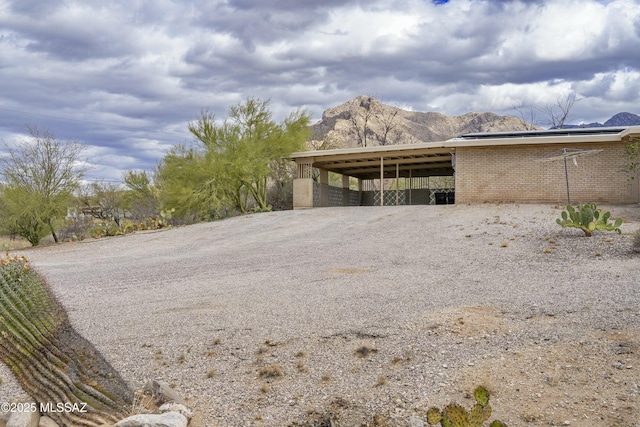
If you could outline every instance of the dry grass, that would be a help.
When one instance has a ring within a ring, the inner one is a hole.
[[[27,241],[19,237],[13,239],[7,236],[0,236],[0,248],[4,251],[22,250],[31,247],[31,244]],[[44,238],[40,245],[45,245],[49,243],[47,238]]]
[[[354,354],[355,354],[359,357],[364,358],[368,356],[373,353],[376,353],[378,350],[365,345],[364,345],[354,350]]]
[[[262,378],[278,378],[284,376],[284,372],[282,368],[277,364],[271,364],[273,365],[261,367],[258,372],[259,376]]]
[[[382,386],[386,384],[388,380],[387,376],[383,375],[382,375],[380,376],[379,376],[375,385],[374,386],[374,387],[378,387]]]

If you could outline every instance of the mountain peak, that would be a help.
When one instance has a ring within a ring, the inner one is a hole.
[[[640,125],[640,116],[632,113],[626,112],[622,112],[616,114],[604,123],[604,126],[608,127],[623,126],[631,126]]]
[[[321,121],[311,126],[313,134],[310,144],[312,148],[344,148],[383,145],[394,145],[411,143],[441,141],[467,133],[514,131],[538,129],[514,116],[502,116],[489,112],[480,113],[471,112],[458,116],[449,116],[435,112],[420,112],[410,111],[387,105],[370,96],[363,95],[352,99],[338,106],[325,110]]]

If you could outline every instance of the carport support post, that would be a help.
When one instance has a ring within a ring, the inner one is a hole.
[[[396,166],[396,206],[400,205],[399,204],[399,163],[397,163]]]
[[[412,205],[412,189],[413,185],[412,174],[412,169],[409,169],[409,205]]]
[[[343,206],[350,206],[349,195],[350,190],[349,185],[349,176],[347,175],[342,175],[342,198]]]
[[[380,159],[380,206],[384,206],[384,161],[382,156]]]

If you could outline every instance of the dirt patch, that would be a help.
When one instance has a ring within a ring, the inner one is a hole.
[[[460,307],[431,313],[423,319],[424,322],[423,327],[436,333],[442,333],[455,335],[459,335],[465,337],[477,337],[508,332],[510,329],[506,319],[502,315],[499,309],[494,307]]]
[[[638,385],[640,381],[640,355],[638,351],[638,331],[617,332],[604,334],[600,331],[592,331],[583,336],[576,342],[567,342],[548,345],[534,345],[517,349],[502,357],[482,363],[465,370],[462,383],[465,389],[472,389],[475,384],[483,384],[492,392],[496,416],[518,421],[522,424],[547,425],[596,426],[636,426],[640,403]]]

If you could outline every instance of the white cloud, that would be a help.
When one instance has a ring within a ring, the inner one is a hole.
[[[455,0],[439,6],[424,0],[339,0],[293,2],[289,0],[244,0],[208,1],[198,0],[145,2],[141,0],[108,2],[0,0],[0,94],[0,110],[0,137],[13,139],[27,122],[49,127],[59,136],[110,149],[110,156],[102,156],[103,170],[132,166],[126,159],[151,168],[171,144],[183,143],[190,138],[185,125],[207,106],[222,119],[230,106],[251,96],[271,98],[274,115],[280,119],[299,107],[307,108],[317,120],[324,110],[363,94],[375,96],[392,105],[405,105],[419,111],[433,110],[455,116],[470,111],[492,111],[512,114],[511,106],[519,101],[540,104],[553,103],[559,95],[574,91],[578,96],[575,114],[586,121],[604,120],[618,111],[638,112],[640,56],[635,54],[640,43],[640,0],[539,0]]]

